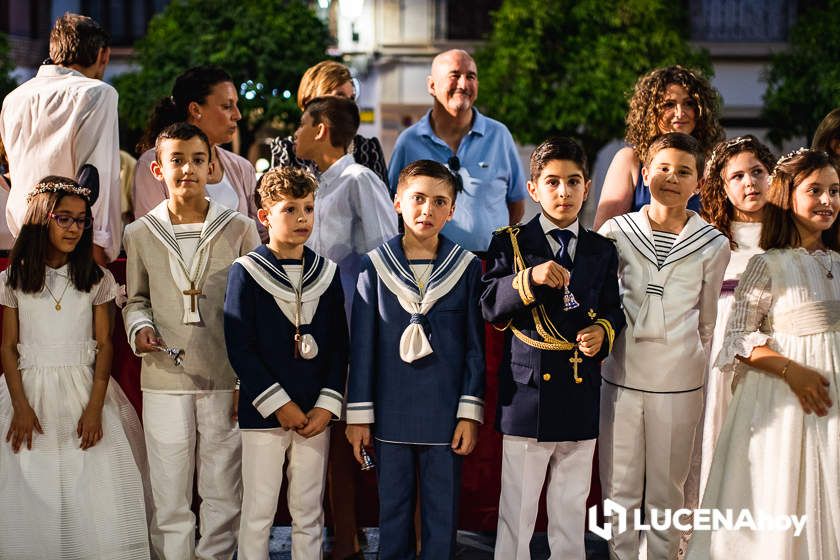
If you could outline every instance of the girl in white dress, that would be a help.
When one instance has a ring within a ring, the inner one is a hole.
[[[110,305],[117,288],[111,273],[95,265],[92,256],[91,190],[69,179],[52,176],[44,178],[30,194],[24,225],[10,255],[10,267],[0,275],[0,302],[3,306],[3,335],[0,353],[5,374],[0,380],[0,484],[0,559],[149,559],[149,546],[142,474],[146,460],[138,417],[117,384],[109,384],[112,355]]]
[[[696,531],[688,550],[689,560],[747,558],[798,560],[840,559],[840,391],[840,227],[836,218],[840,209],[840,181],[827,153],[802,149],[779,160],[771,180],[759,246],[767,252],[751,257],[737,287],[722,349],[714,365],[726,373],[734,372],[736,387],[717,444],[701,507],[733,510],[735,518],[747,509],[755,519],[805,515],[805,527],[797,537],[794,529],[748,528]]]
[[[764,207],[767,201],[770,174],[776,161],[770,150],[753,135],[744,135],[719,143],[714,149],[706,165],[700,196],[702,217],[721,231],[729,238],[732,251],[718,302],[718,313],[710,354],[714,359],[720,351],[736,288],[749,259],[762,251],[759,245]],[[687,484],[694,483],[692,490],[686,494],[688,507],[696,507],[705,486],[715,445],[732,395],[732,377],[710,364],[705,390],[705,412],[695,443],[695,460]],[[688,500],[690,494],[694,500]]]

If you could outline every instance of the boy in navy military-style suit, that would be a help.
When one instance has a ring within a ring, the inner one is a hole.
[[[373,436],[377,459],[380,512],[380,560],[412,560],[417,556],[413,522],[417,480],[420,484],[422,531],[422,559],[439,560],[454,557],[462,458],[476,446],[478,424],[483,421],[484,371],[483,321],[479,304],[481,265],[477,258],[438,233],[452,216],[457,192],[455,178],[444,165],[429,160],[420,160],[407,166],[399,175],[395,208],[403,217],[406,232],[365,255],[354,298],[351,325],[353,341],[348,389],[347,435],[361,464],[361,447],[369,445]]]
[[[316,180],[308,171],[294,168],[274,168],[262,177],[256,193],[259,220],[269,229],[269,242],[235,261],[230,269],[224,309],[224,329],[229,359],[241,383],[238,414],[242,440],[243,499],[239,533],[238,558],[268,559],[269,534],[275,514],[286,460],[288,455],[289,507],[292,518],[292,557],[297,558],[322,558],[323,496],[329,446],[329,422],[341,416],[348,357],[348,335],[338,266],[303,246],[313,227]]]
[[[580,226],[577,216],[590,188],[583,149],[570,138],[557,138],[545,141],[531,154],[529,192],[543,212],[526,224],[497,231],[491,243],[481,302],[484,318],[507,329],[499,382],[497,427],[503,434],[502,486],[495,553],[496,560],[528,559],[540,494],[548,471],[548,537],[552,558],[585,559],[584,528],[586,499],[589,493],[593,456],[599,423],[600,365],[625,321],[619,298],[616,250],[610,241]]]

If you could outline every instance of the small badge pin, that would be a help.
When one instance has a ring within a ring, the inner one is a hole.
[[[596,319],[597,315],[594,309],[590,308],[588,311],[588,317],[592,320],[594,321]]]

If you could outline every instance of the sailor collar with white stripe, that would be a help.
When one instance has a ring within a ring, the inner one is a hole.
[[[658,269],[662,269],[681,260],[698,251],[719,237],[724,236],[721,232],[703,220],[698,214],[689,210],[689,218],[670,250],[662,265],[658,264],[653,238],[652,230],[647,212],[649,206],[645,205],[637,212],[626,214],[613,218],[618,228],[622,230],[633,247],[645,259]]]
[[[149,229],[177,259],[186,271],[190,270],[192,264],[185,262],[175,235],[166,199],[140,219]],[[208,198],[209,206],[195,251],[196,256],[212,240],[237,213],[237,212],[220,205]]]
[[[434,292],[437,287],[445,282],[452,273],[463,274],[464,268],[460,263],[464,260],[472,260],[475,256],[442,235],[440,235],[438,248],[431,274],[423,292],[424,294]],[[375,253],[387,268],[390,275],[401,287],[413,293],[419,301],[422,296],[414,274],[413,274],[401,243],[402,235],[397,235],[370,253],[370,255]]]
[[[297,282],[292,282],[279,259],[277,259],[267,246],[261,245],[240,259],[248,258],[254,263],[265,273],[264,277],[272,282],[276,295],[283,295],[283,299],[294,300],[296,296]],[[322,280],[328,280],[322,276],[328,275],[331,282],[336,267],[332,262],[317,254],[309,248],[304,246],[301,288],[303,299],[307,299],[308,292],[312,287],[320,284]]]

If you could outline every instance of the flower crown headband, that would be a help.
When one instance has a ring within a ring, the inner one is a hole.
[[[752,143],[752,139],[746,135],[742,135],[725,141],[718,144],[712,152],[709,158],[707,159],[704,172],[704,176],[708,177],[714,164],[719,154],[741,145]]]
[[[772,172],[769,177],[769,181],[772,183],[773,179],[774,180],[780,165],[784,164],[788,162],[795,157],[802,155],[809,152],[814,151],[804,147],[801,147],[796,150],[790,152],[780,157],[777,161]]]
[[[52,182],[50,183],[42,183],[38,185],[27,195],[26,200],[27,204],[31,203],[32,199],[36,196],[43,193],[64,191],[84,198],[90,204],[91,191],[89,188],[83,187],[67,182]]]

